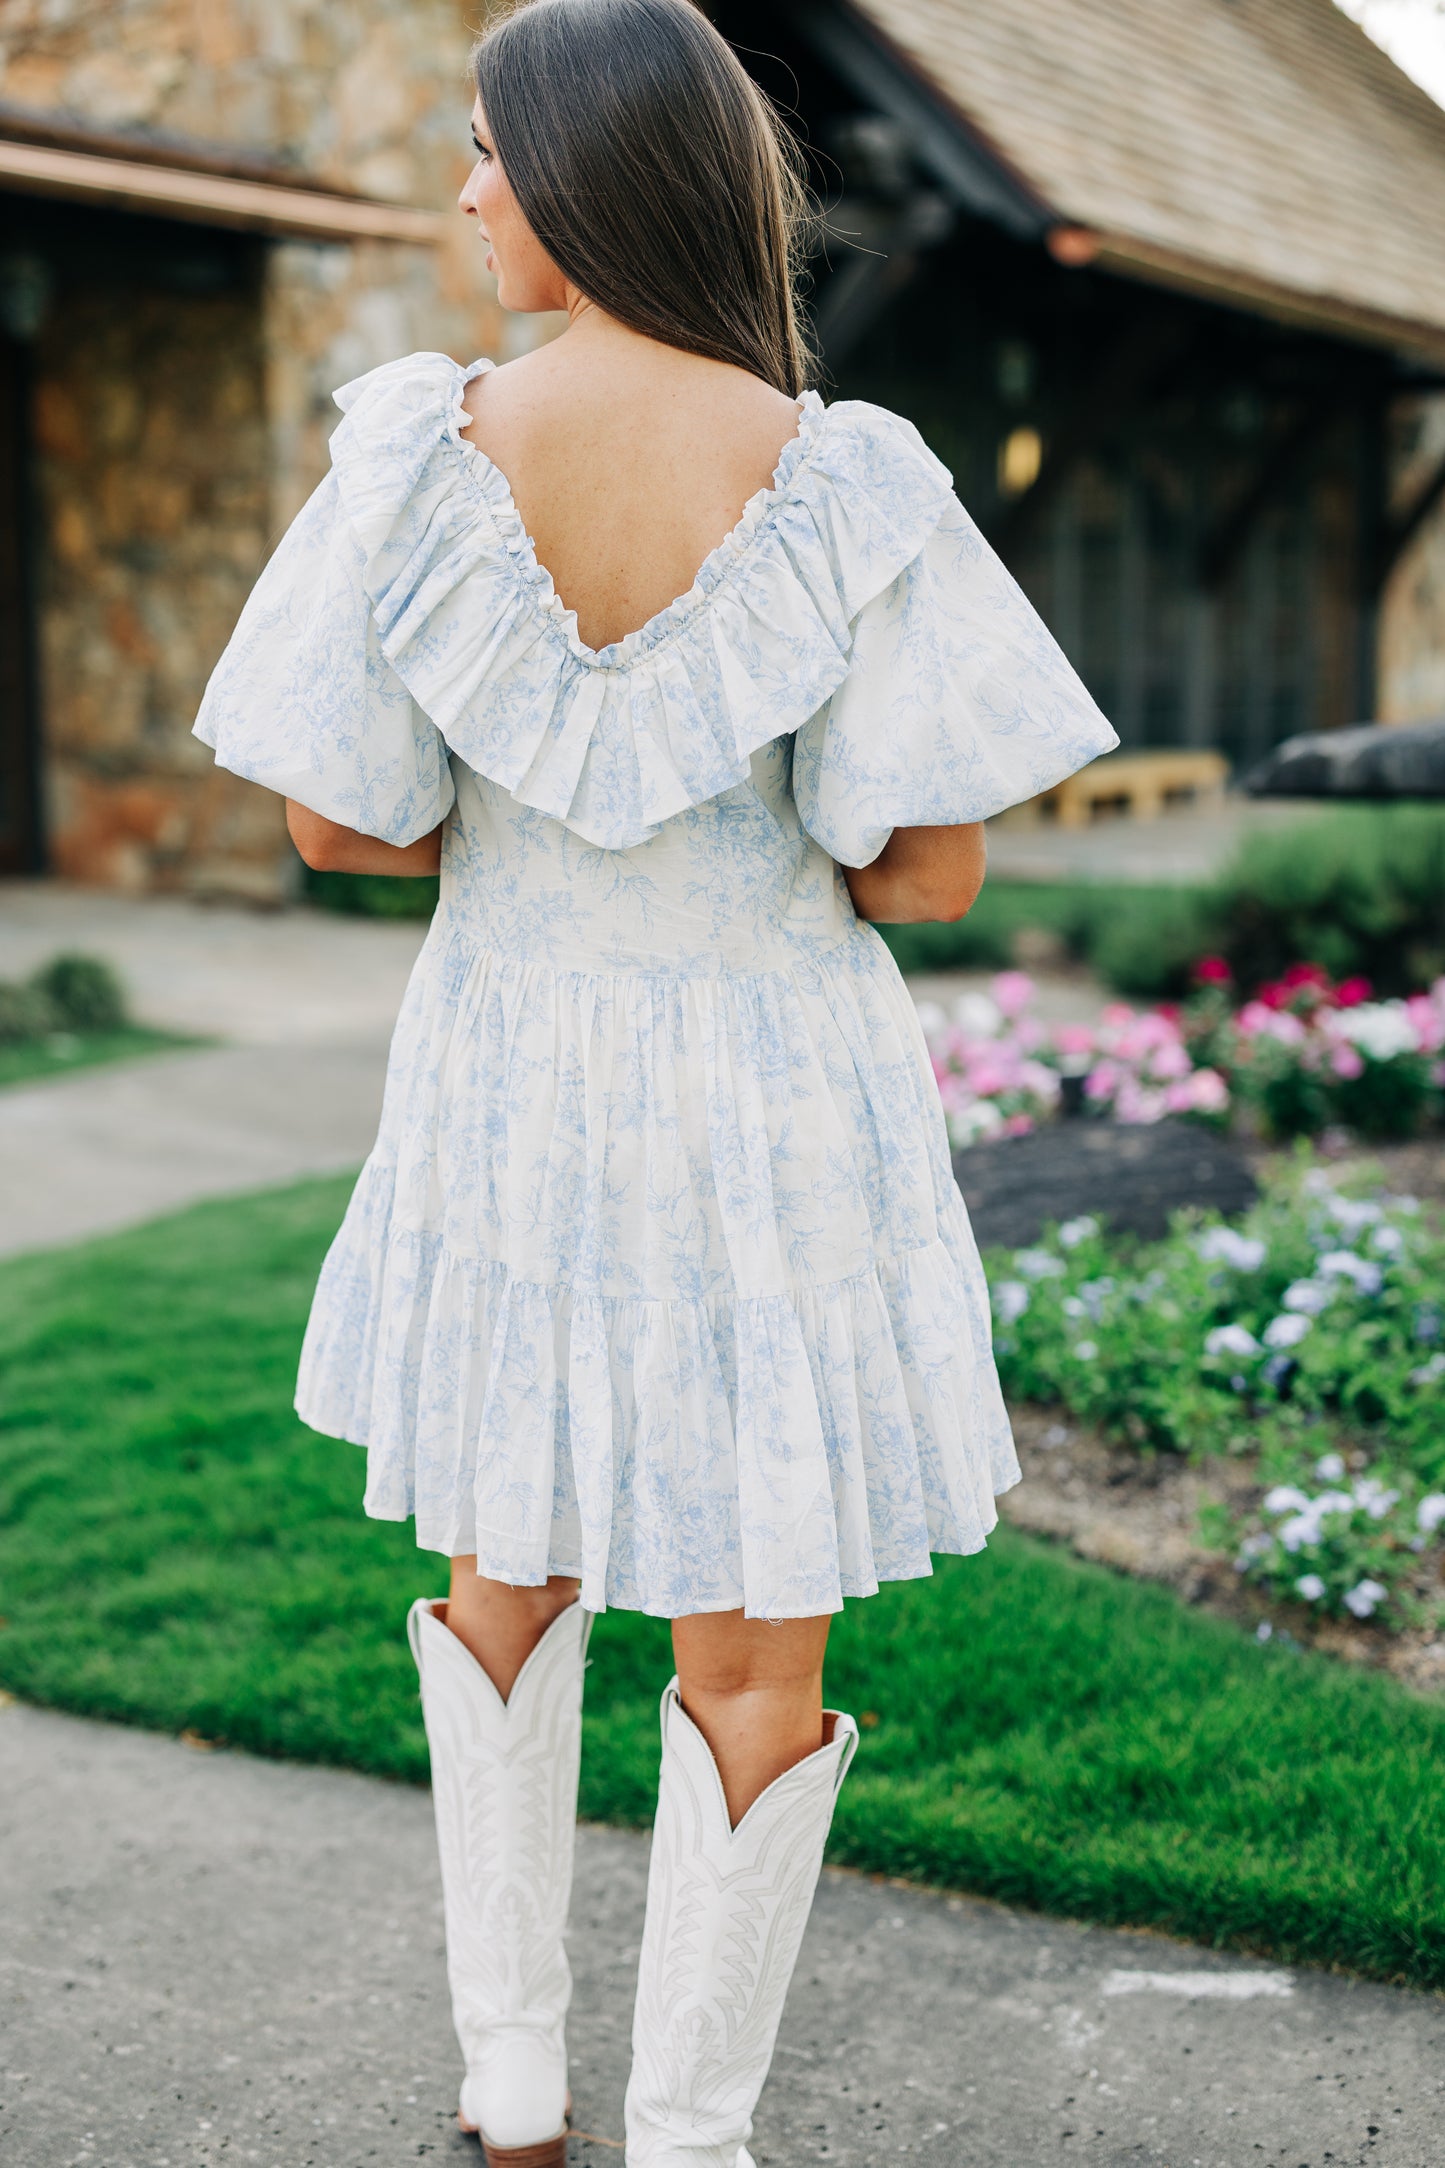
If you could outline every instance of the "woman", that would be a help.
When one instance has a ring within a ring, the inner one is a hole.
[[[212,680],[197,728],[224,765],[286,794],[292,837],[311,866],[441,877],[441,901],[397,1023],[380,1135],[323,1271],[303,1353],[297,1406],[306,1423],[368,1449],[367,1507],[452,1559],[449,1595],[410,1614],[433,1768],[465,2129],[479,2129],[488,2162],[551,2168],[565,2161],[568,1908],[587,1627],[608,1603],[671,1618],[677,1675],[662,1697],[663,1754],[626,2112],[627,2168],[748,2168],[747,2142],[856,1727],[821,1702],[827,1626],[843,1600],[982,1545],[1017,1466],[990,1355],[987,1299],[910,997],[870,922],[958,918],[983,879],[982,819],[1062,779],[1116,740],[977,531],[913,427],[883,410],[808,392],[793,290],[802,193],[774,116],[726,45],[687,0],[531,0],[477,48],[476,165],[461,195],[508,309],[567,312],[561,337],[503,368],[414,354],[341,389],[331,472],[274,555]]]

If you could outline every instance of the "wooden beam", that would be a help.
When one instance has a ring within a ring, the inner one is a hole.
[[[339,241],[379,239],[429,246],[440,240],[442,214],[412,207],[298,187],[38,144],[0,140],[0,189],[67,200],[91,202],[145,214],[284,237]]]
[[[1445,496],[1445,456],[1443,454],[1404,510],[1393,519],[1386,522],[1376,554],[1375,583],[1377,588],[1382,588],[1402,556],[1428,518]]]

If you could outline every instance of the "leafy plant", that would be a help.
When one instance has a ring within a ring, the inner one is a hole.
[[[30,985],[47,1000],[59,1028],[82,1034],[122,1029],[127,1021],[127,1006],[121,982],[112,967],[101,959],[84,954],[64,953],[56,957],[33,976]]]
[[[1325,1607],[1350,1609],[1350,1592],[1369,1580],[1381,1588],[1371,1608],[1398,1625],[1409,1610],[1401,1593],[1427,1554],[1439,1558],[1445,1506],[1420,1511],[1445,1488],[1445,1438],[1438,1419],[1439,1388],[1445,1377],[1445,1241],[1409,1198],[1348,1196],[1307,1162],[1271,1188],[1238,1228],[1182,1215],[1168,1239],[1148,1246],[1109,1236],[1094,1219],[1066,1222],[1044,1241],[992,1262],[997,1358],[1009,1394],[1059,1403],[1139,1449],[1257,1456],[1273,1482],[1314,1496],[1335,1458],[1359,1491],[1322,1511],[1317,1525],[1246,1515],[1238,1528],[1240,1570],[1296,1595],[1299,1578],[1319,1578]]]
[[[58,1028],[53,1007],[42,990],[33,984],[0,981],[0,1047],[24,1045],[40,1039]]]

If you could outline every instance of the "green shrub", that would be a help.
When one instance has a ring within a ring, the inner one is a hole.
[[[1211,950],[1211,924],[1205,898],[1195,889],[1162,890],[1150,889],[1110,891],[1107,906],[1099,901],[1087,915],[1083,956],[1114,991],[1139,999],[1162,1000],[1183,995],[1189,988],[1196,963]]]
[[[399,877],[306,869],[304,893],[322,908],[342,914],[387,919],[420,920],[432,917],[439,897],[439,877]]]
[[[1251,836],[1202,904],[1206,947],[1226,956],[1245,989],[1276,978],[1294,962],[1316,962],[1338,979],[1362,974],[1382,996],[1414,992],[1445,972],[1445,806],[1425,804],[1347,808],[1310,823]]]
[[[51,1004],[44,992],[37,985],[0,981],[0,1047],[23,1045],[43,1039],[58,1028],[58,1022]]]
[[[1000,970],[1018,962],[1034,968],[1040,959],[1020,952],[1020,937],[1038,936],[1056,948],[1062,960],[1093,961],[1100,945],[1120,927],[1138,927],[1142,933],[1174,909],[1186,910],[1195,892],[1162,886],[1074,882],[1044,883],[987,880],[970,914],[956,923],[889,926],[879,928],[901,969],[909,973],[955,970]],[[1134,973],[1119,981],[1120,990],[1147,993],[1156,990],[1153,978],[1143,983],[1149,967],[1142,962]],[[1183,939],[1191,964],[1201,951]]]
[[[34,976],[29,984],[48,1002],[58,1028],[81,1034],[120,1030],[127,1021],[126,1002],[120,979],[104,960],[82,954],[60,954]]]

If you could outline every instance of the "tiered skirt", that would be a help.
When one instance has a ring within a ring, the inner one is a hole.
[[[584,1603],[672,1617],[740,1607],[765,1619],[820,1615],[891,1580],[928,1574],[931,1554],[979,1550],[1018,1468],[992,1359],[987,1288],[949,1160],[936,1090],[911,1001],[885,948],[867,927],[754,975],[569,971],[497,954],[439,919],[414,973],[393,1044],[380,1134],[325,1263],[303,1349],[296,1408],[308,1425],[367,1448],[367,1512],[415,1522],[418,1543],[515,1585],[577,1575]]]

